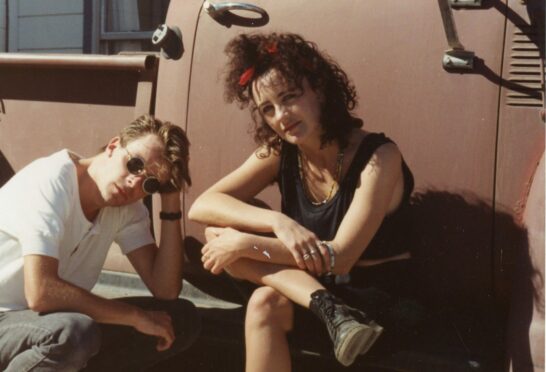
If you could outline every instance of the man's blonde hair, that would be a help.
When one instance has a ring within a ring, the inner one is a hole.
[[[150,115],[146,114],[139,117],[121,131],[119,135],[121,146],[125,147],[129,143],[143,136],[150,134],[156,135],[163,143],[164,147],[163,154],[164,159],[168,162],[170,174],[169,182],[161,187],[160,192],[167,192],[177,190],[184,190],[191,185],[191,180],[188,167],[189,157],[189,141],[183,129],[167,121],[164,122]]]

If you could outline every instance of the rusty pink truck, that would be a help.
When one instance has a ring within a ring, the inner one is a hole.
[[[368,130],[387,133],[400,147],[415,176],[416,186],[412,201],[415,216],[411,244],[422,265],[422,283],[426,297],[448,319],[463,348],[459,356],[433,346],[427,353],[408,350],[406,354],[359,360],[352,370],[397,370],[544,371],[544,75],[544,2],[529,0],[443,0],[428,2],[373,1],[253,0],[251,4],[195,0],[171,1],[164,24],[155,32],[152,40],[162,51],[157,53],[127,53],[115,56],[0,53],[0,180],[2,184],[31,160],[67,146],[85,155],[93,154],[112,133],[144,112],[184,127],[190,139],[193,186],[182,200],[186,212],[198,195],[244,160],[255,147],[248,134],[249,114],[224,101],[222,81],[225,44],[241,32],[288,31],[301,34],[333,55],[356,85],[360,103],[355,111]],[[182,295],[195,299],[209,321],[202,336],[202,344],[242,352],[242,322],[245,302],[224,277],[212,277],[200,267],[199,250],[204,241],[203,227],[184,218],[186,283]],[[108,258],[98,290],[106,295],[129,294],[139,290],[128,261],[114,248]],[[327,360],[324,354],[297,344],[292,352],[303,360]],[[279,208],[279,192],[274,184],[258,197],[272,208]],[[156,232],[158,228],[158,200],[148,199]]]

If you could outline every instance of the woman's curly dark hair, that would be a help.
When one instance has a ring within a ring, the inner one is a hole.
[[[237,101],[241,107],[250,106],[255,127],[253,131],[254,139],[259,145],[264,145],[271,150],[279,151],[281,143],[278,136],[267,124],[255,106],[252,95],[252,82],[272,69],[277,70],[287,81],[292,82],[301,90],[303,77],[307,79],[313,90],[325,97],[321,109],[321,124],[324,131],[321,140],[322,145],[336,139],[342,149],[347,145],[350,132],[354,128],[362,126],[362,121],[351,114],[357,103],[357,99],[354,85],[350,82],[346,74],[333,59],[323,52],[319,51],[316,45],[312,42],[307,41],[297,34],[285,33],[270,33],[268,34],[243,34],[236,37],[227,44],[225,51],[229,59],[225,79],[225,97],[228,102]],[[250,68],[255,68],[249,80],[243,84],[241,77]]]

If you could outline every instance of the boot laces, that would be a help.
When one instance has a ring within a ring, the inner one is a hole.
[[[353,315],[346,311],[345,312],[342,305],[334,303],[325,306],[324,310],[325,320],[329,332],[333,337],[337,332],[337,327],[341,324],[347,321],[351,320],[352,316]]]

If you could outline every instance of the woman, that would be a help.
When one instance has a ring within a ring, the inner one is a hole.
[[[410,256],[398,231],[399,241],[387,245],[384,239],[400,220],[413,187],[413,179],[396,145],[382,134],[370,133],[362,129],[362,121],[350,114],[356,103],[356,91],[341,68],[314,45],[296,34],[272,34],[239,35],[226,46],[229,61],[225,84],[227,99],[250,106],[255,125],[254,137],[260,147],[237,169],[216,183],[196,200],[189,213],[189,219],[213,226],[206,229],[207,244],[202,249],[204,267],[216,275],[225,270],[231,275],[258,284],[248,303],[245,325],[247,371],[289,371],[291,367],[287,336],[294,326],[294,303],[310,310],[326,325],[338,362],[349,366],[358,355],[366,353],[384,329],[368,317],[374,308],[358,310],[345,304],[336,293],[353,301],[360,295],[345,291],[367,281],[366,268],[405,262]],[[250,203],[253,197],[272,182],[278,182],[282,198],[282,212],[259,208]]]

